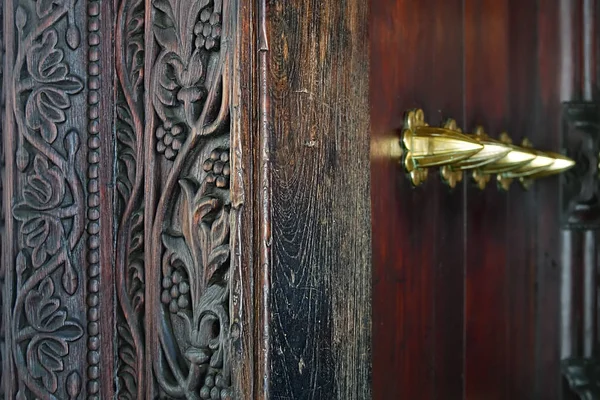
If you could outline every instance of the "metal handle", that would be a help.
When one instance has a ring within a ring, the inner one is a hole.
[[[440,167],[440,175],[452,188],[463,179],[464,171],[469,170],[478,186],[483,189],[491,178],[491,174],[496,174],[500,187],[507,190],[514,179],[518,179],[527,188],[532,180],[562,172],[574,166],[575,162],[571,159],[560,154],[533,149],[531,144],[526,138],[520,146],[514,145],[507,133],[501,133],[499,141],[488,137],[482,127],[477,127],[474,134],[464,134],[453,119],[447,120],[443,127],[432,127],[427,124],[422,109],[408,111],[405,120],[402,141],[405,151],[404,156],[404,165],[414,185],[419,185],[427,178],[429,167]]]

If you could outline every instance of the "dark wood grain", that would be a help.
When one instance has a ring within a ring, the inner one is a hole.
[[[232,369],[236,372],[233,379],[236,399],[259,399],[264,398],[261,391],[267,386],[259,378],[261,365],[256,359],[262,344],[257,339],[261,337],[258,321],[263,313],[257,313],[259,287],[257,277],[260,264],[256,259],[259,235],[255,234],[256,228],[261,225],[256,221],[261,191],[254,189],[258,187],[255,172],[258,158],[257,145],[257,120],[255,112],[257,108],[255,34],[255,23],[257,11],[254,3],[235,1],[231,11],[235,13],[236,23],[238,28],[233,40],[235,44],[232,54],[232,119],[231,142],[232,154],[237,154],[232,160],[232,202],[235,211],[234,234],[232,238],[232,287],[235,299],[232,303],[232,342]]]
[[[273,262],[271,273],[271,381],[270,394],[272,399],[364,399],[370,397],[370,300],[371,294],[368,135],[368,66],[367,3],[359,0],[331,3],[303,0],[286,1],[270,1],[267,6],[270,120],[272,127],[272,240]]]

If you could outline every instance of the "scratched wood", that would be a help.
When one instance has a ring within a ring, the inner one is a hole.
[[[370,399],[370,304],[371,290],[368,115],[368,66],[367,3],[359,0],[326,3],[312,0],[294,0],[285,2],[269,2],[267,12],[268,62],[269,66],[268,87],[272,133],[272,241],[271,298],[270,393],[272,399]]]

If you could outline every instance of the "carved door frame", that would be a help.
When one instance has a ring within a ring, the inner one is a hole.
[[[249,151],[255,135],[254,103],[249,83],[254,79],[253,4],[241,8],[238,0],[118,0],[114,2],[95,0],[4,0],[3,98],[6,110],[3,121],[3,200],[4,220],[2,257],[3,297],[3,386],[5,398],[140,398],[163,396],[199,398],[253,398],[253,341],[257,336],[251,316],[254,305],[254,253],[247,250],[267,240],[253,239],[252,230],[268,233],[268,210],[263,213],[259,228],[254,228],[252,174],[255,155]],[[269,170],[264,167],[259,182],[268,188]],[[258,257],[268,266],[268,248]],[[268,166],[268,152],[264,152],[261,165]]]

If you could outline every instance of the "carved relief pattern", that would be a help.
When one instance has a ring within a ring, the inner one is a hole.
[[[12,109],[17,127],[16,171],[19,184],[12,210],[17,229],[18,250],[15,262],[15,298],[12,307],[11,333],[13,345],[11,350],[17,372],[17,399],[33,398],[54,399],[65,393],[71,398],[76,398],[81,390],[81,378],[78,371],[66,362],[72,346],[83,337],[83,325],[67,313],[66,300],[82,290],[74,255],[83,239],[85,220],[84,189],[76,164],[82,144],[79,131],[66,122],[72,99],[83,90],[83,80],[73,74],[65,59],[65,51],[77,49],[80,44],[80,32],[74,21],[75,0],[22,0],[16,5],[14,19],[16,30],[16,54],[10,80],[10,92],[13,98]]]
[[[100,266],[100,235],[100,196],[99,171],[100,153],[99,120],[100,109],[99,105],[100,89],[100,44],[101,40],[100,25],[100,10],[101,2],[97,0],[89,0],[87,4],[88,24],[88,62],[87,66],[89,90],[87,94],[88,106],[88,164],[87,177],[88,181],[87,216],[88,252],[87,256],[88,270],[87,315],[88,319],[87,358],[88,362],[87,375],[88,380],[87,387],[89,399],[98,399],[100,390],[100,370],[99,366],[100,358],[99,312]]]
[[[144,47],[144,2],[140,0],[122,0],[118,5],[116,27],[116,46],[118,53],[116,58],[117,90],[116,140],[117,148],[117,167],[116,220],[118,224],[116,262],[116,285],[118,300],[117,324],[118,346],[118,399],[140,399],[144,397],[144,361],[143,326],[145,278],[144,273],[144,221],[143,196],[144,162],[143,133],[144,108],[143,95]]]
[[[562,190],[563,213],[562,217],[564,226],[570,229],[598,229],[600,225],[600,198],[599,167],[600,135],[600,104],[592,102],[568,102],[563,104],[563,113],[565,122],[563,133],[563,146],[569,150],[568,155],[576,161],[575,167],[564,174]]]
[[[230,322],[229,304],[230,220],[229,161],[230,153],[227,36],[228,2],[217,0],[153,0],[152,5],[152,32],[158,48],[151,72],[151,110],[155,114],[154,143],[154,156],[165,179],[158,191],[159,197],[155,212],[151,240],[153,276],[161,280],[160,293],[156,293],[157,301],[149,306],[148,315],[154,318],[159,342],[159,354],[154,361],[155,375],[159,385],[161,398],[214,399],[231,399],[231,374],[228,353]]]

